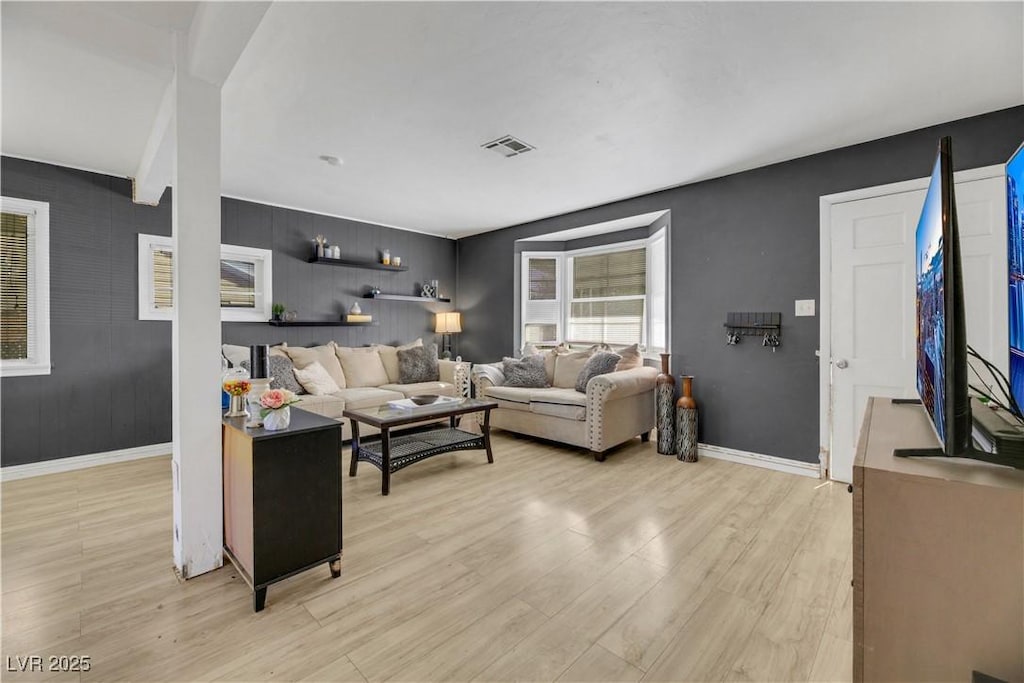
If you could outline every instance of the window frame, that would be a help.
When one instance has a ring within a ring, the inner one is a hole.
[[[273,277],[272,250],[236,245],[221,244],[219,261],[230,260],[255,263],[255,307],[251,309],[228,307],[220,307],[221,322],[250,322],[267,323],[272,317],[272,283]],[[153,294],[154,286],[152,254],[153,249],[165,249],[174,252],[172,237],[138,233],[138,320],[172,320],[175,308],[158,309],[153,306]]]
[[[562,339],[564,332],[564,326],[565,320],[563,283],[565,279],[565,267],[564,252],[550,251],[521,252],[520,303],[520,337],[524,346],[527,342],[525,332],[527,324],[551,324],[545,321],[527,320],[527,307],[529,303],[529,259],[555,259],[555,305],[558,310],[556,324],[556,344]],[[545,345],[551,342],[535,342]]]
[[[538,344],[544,347],[565,343],[572,344],[596,343],[588,340],[571,340],[567,338],[572,302],[631,300],[643,299],[644,303],[643,322],[639,347],[646,358],[666,351],[671,342],[671,289],[667,280],[670,275],[670,243],[668,227],[662,227],[647,238],[638,239],[567,251],[524,251],[520,253],[520,311],[518,335],[522,346],[526,344],[526,325],[531,322],[526,316],[529,291],[529,273],[528,261],[532,258],[556,258],[556,287],[559,311],[556,341]],[[633,250],[639,248],[645,248],[645,271],[646,283],[644,295],[573,299],[573,268],[572,259],[576,257]],[[664,297],[664,309],[660,317],[665,326],[664,347],[652,345],[653,327],[657,315],[652,306],[652,298],[659,293]],[[652,281],[652,264],[656,249],[662,249],[666,279],[660,290]]]
[[[49,203],[5,196],[0,198],[0,212],[24,215],[28,220],[29,263],[30,275],[28,283],[29,314],[27,318],[27,327],[30,338],[34,335],[35,345],[33,357],[22,359],[0,359],[0,377],[11,377],[45,375],[51,374],[50,335],[50,294]]]

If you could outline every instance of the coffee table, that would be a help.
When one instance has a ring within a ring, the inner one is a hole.
[[[352,430],[350,477],[356,476],[358,462],[364,461],[372,464],[382,472],[382,495],[389,495],[391,474],[412,464],[439,454],[460,450],[485,449],[488,463],[493,463],[489,429],[490,410],[499,406],[496,402],[470,398],[464,398],[458,401],[407,408],[398,408],[385,405],[368,408],[345,409],[343,415],[351,420]],[[416,423],[445,418],[449,420],[449,426],[397,435],[390,433],[395,428]],[[463,414],[484,412],[480,435],[457,428],[457,418]],[[374,426],[380,430],[380,437],[361,440],[359,434],[360,423]]]

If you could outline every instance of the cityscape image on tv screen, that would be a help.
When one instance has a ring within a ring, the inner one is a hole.
[[[1024,144],[1007,163],[1006,172],[1007,194],[1008,245],[1009,314],[1008,318],[1010,355],[1009,359],[1011,392],[1018,405],[1024,407]]]
[[[941,441],[946,442],[945,380],[945,292],[943,250],[941,171],[940,160],[937,158],[916,232],[917,320],[917,337],[918,351],[917,386],[919,395]]]

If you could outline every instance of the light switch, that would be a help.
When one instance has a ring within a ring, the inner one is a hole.
[[[795,314],[797,317],[808,316],[815,316],[815,299],[810,299],[808,300],[795,300]]]

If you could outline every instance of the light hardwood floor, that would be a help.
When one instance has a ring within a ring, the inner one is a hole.
[[[3,680],[260,680],[405,681],[480,680],[575,681],[848,680],[852,675],[851,497],[843,486],[822,485],[816,480],[710,459],[689,465],[655,453],[654,444],[635,441],[597,464],[586,454],[496,433],[493,466],[478,451],[444,455],[396,473],[389,498],[379,496],[380,473],[363,463],[357,479],[344,478],[344,552],[342,577],[331,581],[326,565],[270,587],[265,612],[253,614],[249,590],[230,565],[180,584],[171,569],[171,507],[169,458],[157,458],[2,484],[2,651],[4,658],[31,655],[89,655],[92,669],[86,674],[2,674]]]

